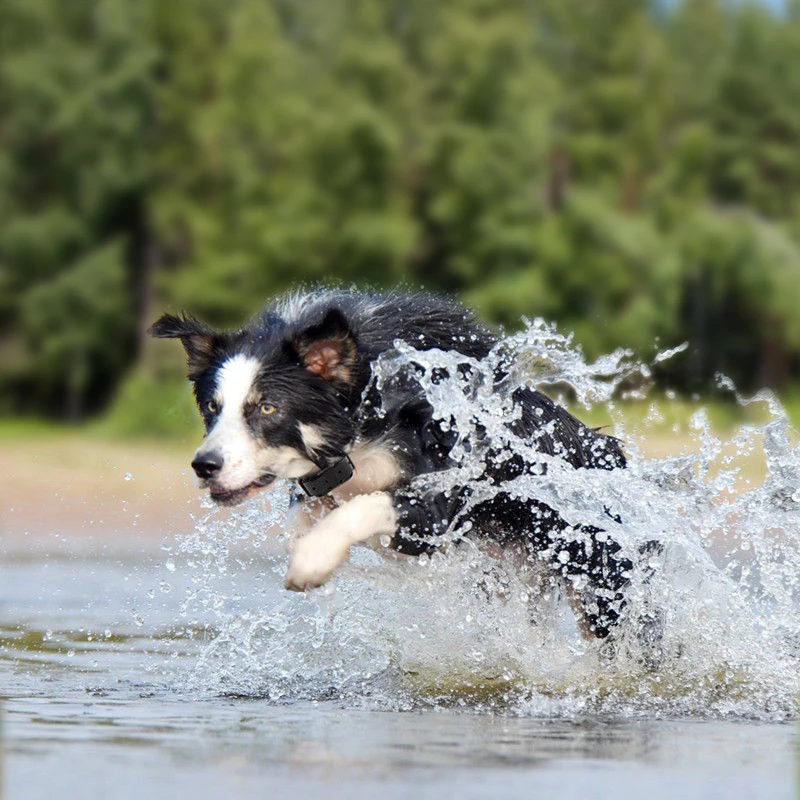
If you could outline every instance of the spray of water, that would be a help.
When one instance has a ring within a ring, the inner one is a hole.
[[[644,457],[641,445],[659,422],[656,405],[639,431],[627,430],[613,398],[646,395],[651,369],[621,350],[589,364],[569,339],[539,320],[505,340],[481,363],[441,350],[421,353],[400,342],[376,364],[372,378],[378,388],[413,369],[438,421],[459,431],[452,470],[419,479],[421,486],[445,489],[474,479],[479,468],[473,433],[479,426],[484,440],[543,466],[502,489],[557,507],[564,519],[608,529],[613,516],[614,535],[635,563],[623,623],[610,641],[586,641],[559,586],[511,553],[487,553],[468,538],[468,523],[459,523],[445,536],[454,544],[431,557],[393,560],[360,548],[327,586],[302,596],[281,589],[287,558],[279,547],[290,511],[288,487],[280,487],[236,514],[211,510],[180,548],[194,585],[183,606],[188,629],[203,631],[208,641],[187,683],[193,691],[264,696],[276,702],[334,698],[343,703],[395,709],[446,703],[526,714],[698,715],[781,719],[794,716],[800,678],[800,448],[782,407],[772,395],[760,394],[739,403],[763,406],[766,422],[741,426],[729,447],[715,436],[705,411],[698,407],[690,421],[692,447],[669,458]],[[511,432],[511,389],[522,384],[566,388],[580,407],[601,406],[631,460],[626,470],[574,470],[561,458],[544,456]],[[748,461],[764,460],[764,479],[748,479]],[[483,484],[475,503],[498,489]],[[492,386],[499,373],[506,375],[500,393]],[[682,348],[657,355],[659,362]],[[722,377],[720,388],[735,389]]]

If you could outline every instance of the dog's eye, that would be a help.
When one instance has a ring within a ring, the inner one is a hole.
[[[218,412],[219,408],[216,402],[212,401],[205,402],[205,410],[210,414],[215,414]]]
[[[259,409],[260,413],[264,416],[268,416],[273,414],[277,410],[275,406],[271,404],[264,402],[259,405]]]

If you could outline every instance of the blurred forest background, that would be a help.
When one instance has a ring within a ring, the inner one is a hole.
[[[800,378],[800,0],[782,6],[716,0],[250,0],[5,0],[0,7],[0,413],[78,420],[103,413],[121,430],[180,430],[188,401],[178,345],[146,341],[145,329],[161,310],[184,308],[213,324],[237,326],[275,293],[303,282],[355,282],[381,288],[398,284],[456,293],[488,319],[515,328],[523,314],[556,320],[592,357],[622,345],[650,358],[657,348],[689,341],[688,351],[668,364],[662,381],[685,392],[708,391],[720,370],[747,391],[765,385],[786,391]]]

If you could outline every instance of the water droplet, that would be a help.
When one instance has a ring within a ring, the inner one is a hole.
[[[131,481],[134,477],[132,473],[128,472],[127,472],[123,475],[123,479],[127,482]]]

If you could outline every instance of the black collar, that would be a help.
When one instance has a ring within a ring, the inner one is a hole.
[[[342,459],[323,469],[314,475],[299,479],[298,482],[305,494],[311,497],[320,497],[328,494],[351,478],[354,472],[354,467],[349,457],[345,455]]]

